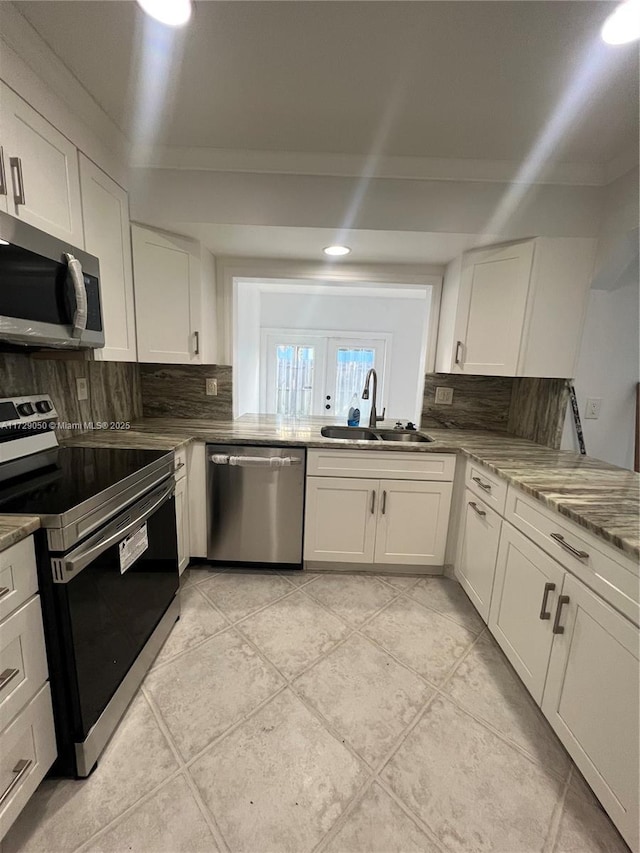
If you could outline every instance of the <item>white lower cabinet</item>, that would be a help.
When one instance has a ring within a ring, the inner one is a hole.
[[[556,608],[564,576],[563,568],[506,521],[503,524],[488,622],[489,628],[528,690],[539,704],[542,698],[553,637],[552,628],[552,615]]]
[[[440,482],[339,477],[307,477],[304,560],[343,563],[402,565],[442,565],[444,560],[452,484]]]
[[[190,558],[189,549],[189,511],[187,493],[187,484],[186,477],[177,482],[175,492],[176,517],[177,531],[178,553],[179,573],[181,574],[187,566]]]
[[[470,490],[466,488],[460,535],[459,549],[456,567],[456,576],[485,622],[489,621],[489,612],[494,581],[502,521],[501,516],[473,494]]]
[[[379,505],[375,544],[375,564],[443,565],[452,489],[452,483],[398,480],[381,480],[378,487]]]
[[[548,673],[542,703],[542,710],[581,771],[633,850],[640,848],[639,832],[639,722],[640,718],[639,679],[640,666],[637,628],[575,578],[567,574],[562,588],[563,608],[556,629],[563,632],[554,634]]]

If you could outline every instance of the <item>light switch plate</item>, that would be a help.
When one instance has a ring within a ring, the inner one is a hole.
[[[77,397],[78,401],[83,401],[88,399],[88,384],[86,378],[77,378],[76,381]]]
[[[218,393],[217,380],[216,378],[206,378],[205,383],[206,388],[205,392],[207,396],[217,396]]]
[[[435,399],[434,401],[436,405],[452,405],[454,392],[453,388],[442,386],[440,386],[435,388]]]
[[[597,419],[599,418],[602,400],[601,398],[587,398],[586,402],[585,411],[585,419]]]

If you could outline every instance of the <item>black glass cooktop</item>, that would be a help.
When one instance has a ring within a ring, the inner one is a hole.
[[[44,467],[14,476],[0,484],[0,512],[31,515],[56,515],[66,512],[137,472],[171,452],[164,450],[146,450],[119,448],[93,448],[64,446],[21,460],[26,465],[39,459],[47,463]]]

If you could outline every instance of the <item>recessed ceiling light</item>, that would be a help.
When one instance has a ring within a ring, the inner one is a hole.
[[[606,44],[616,45],[628,43],[640,38],[640,0],[627,0],[622,3],[608,16],[601,30],[601,37]]]
[[[191,4],[191,0],[136,0],[141,7],[148,15],[166,25],[177,27],[185,25],[190,20],[192,9]]]
[[[323,250],[326,255],[333,256],[343,256],[349,254],[352,250],[348,247],[340,245],[333,245],[324,248]]]

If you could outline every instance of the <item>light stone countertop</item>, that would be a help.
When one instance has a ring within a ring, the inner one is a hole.
[[[132,422],[132,430],[71,436],[67,443],[79,446],[131,447],[145,449],[176,449],[194,441],[235,444],[293,445],[316,448],[336,447],[382,451],[460,453],[486,466],[497,475],[632,557],[640,556],[640,475],[594,458],[567,451],[560,451],[502,433],[486,431],[428,428],[421,431],[433,437],[433,443],[406,444],[399,442],[344,441],[324,438],[319,433],[323,425],[335,423],[335,419],[315,418],[301,420],[270,415],[245,415],[234,421],[212,421],[204,419],[145,418]],[[383,425],[393,427],[393,421]]]
[[[40,518],[37,516],[22,516],[0,515],[0,552],[5,550],[30,535],[40,527]]]

